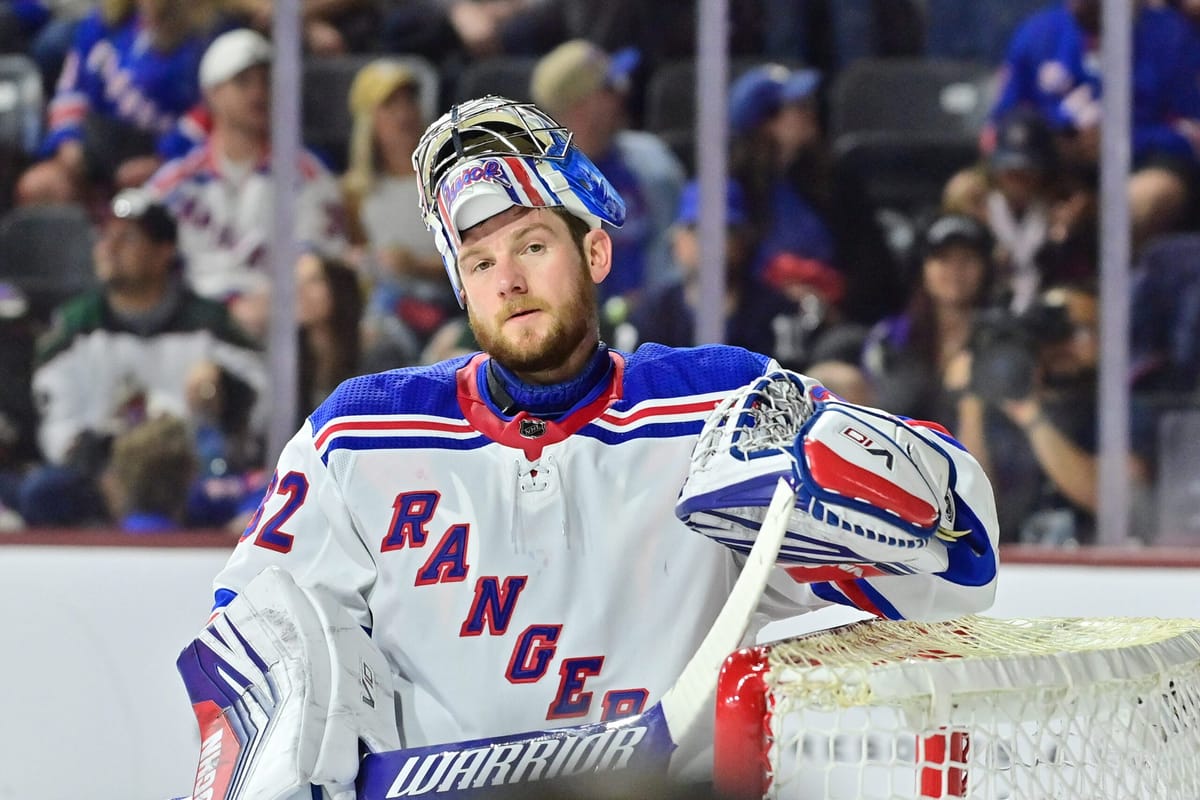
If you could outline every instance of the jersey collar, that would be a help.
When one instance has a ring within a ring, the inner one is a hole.
[[[458,400],[465,419],[484,436],[500,444],[522,450],[529,461],[537,461],[547,445],[561,442],[594,420],[622,397],[623,385],[624,359],[621,355],[610,350],[607,354],[614,364],[606,379],[593,388],[578,404],[555,421],[545,420],[522,411],[511,417],[501,414],[488,399],[486,392],[486,373],[489,356],[483,353],[478,354],[457,371],[456,378]]]

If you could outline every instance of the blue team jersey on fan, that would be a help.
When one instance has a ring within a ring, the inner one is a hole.
[[[1079,26],[1065,2],[1031,16],[1015,33],[1006,57],[1002,87],[990,117],[996,122],[1018,107],[1034,107],[1056,130],[1083,127],[1081,119],[1096,122],[1102,90],[1098,41],[1090,38]],[[1190,143],[1173,126],[1182,119],[1200,122],[1200,37],[1181,13],[1169,8],[1144,8],[1137,12],[1133,32],[1133,87],[1132,143],[1135,160],[1156,153],[1195,159]]]
[[[90,113],[118,120],[157,138],[158,155],[167,158],[183,155],[203,137],[203,130],[186,115],[201,102],[197,69],[208,40],[195,37],[186,39],[169,53],[151,47],[150,38],[136,15],[117,25],[107,24],[98,10],[79,22],[73,45],[64,64],[55,93],[48,107],[49,129],[42,146],[42,156],[52,155],[64,141],[81,138],[83,122]]]

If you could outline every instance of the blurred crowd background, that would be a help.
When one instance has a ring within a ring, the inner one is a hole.
[[[302,143],[297,164],[273,164],[270,149],[271,0],[7,0],[0,13],[0,529],[83,527],[139,533],[198,528],[241,532],[264,494],[295,491],[270,471],[263,437],[272,404],[264,345],[269,324],[272,174],[281,169],[296,177],[297,424],[342,380],[356,373],[427,363],[476,348],[418,211],[411,153],[424,127],[454,102],[492,93],[537,103],[561,122],[626,198],[630,222],[614,233],[615,269],[602,288],[604,339],[621,350],[649,341],[690,346],[698,315],[722,315],[727,342],[757,350],[819,378],[846,399],[941,423],[977,454],[995,483],[1004,541],[1063,547],[1092,544],[1096,535],[1100,100],[1100,0],[736,0],[730,3],[726,281],[722,308],[699,308],[699,192],[695,181],[696,9],[692,0],[302,0]],[[1200,352],[1200,0],[1145,0],[1134,7],[1132,89],[1130,408],[1132,536],[1147,543],[1200,541],[1200,416],[1196,399]]]

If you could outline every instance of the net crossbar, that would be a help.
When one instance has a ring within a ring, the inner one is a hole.
[[[872,800],[898,798],[955,797],[1033,800],[1197,800],[1200,796],[1200,620],[1121,618],[1007,620],[969,617],[942,623],[869,621],[738,652],[727,661],[718,690],[716,781],[722,796]]]

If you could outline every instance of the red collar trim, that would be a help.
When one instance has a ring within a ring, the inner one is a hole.
[[[622,397],[623,385],[624,359],[617,353],[609,351],[614,367],[608,378],[608,386],[592,401],[556,421],[543,420],[522,411],[508,421],[495,412],[482,395],[480,373],[489,358],[486,354],[479,353],[456,373],[457,394],[460,407],[466,420],[483,435],[496,442],[523,451],[527,460],[536,461],[546,446],[563,441],[597,418]]]

